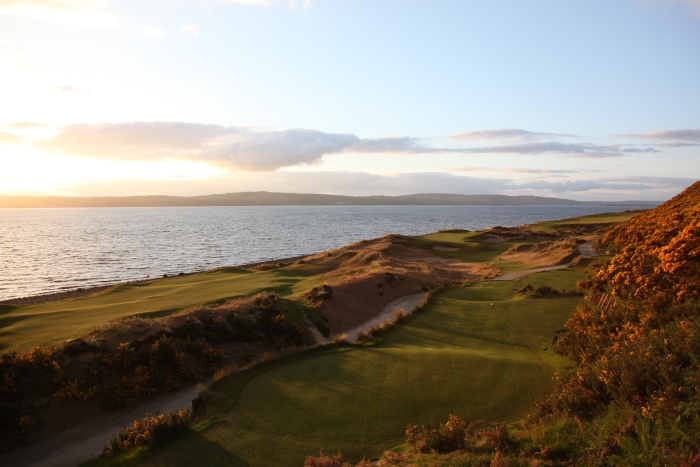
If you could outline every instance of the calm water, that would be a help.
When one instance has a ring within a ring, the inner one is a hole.
[[[594,213],[621,211],[625,207],[584,206],[485,207],[441,206],[285,206],[281,207],[203,207],[155,208],[0,209],[0,300],[82,287],[108,284],[182,272],[190,272],[312,253],[341,246],[361,239],[381,236],[388,233],[421,234],[448,228],[481,229],[498,225],[509,226]]]

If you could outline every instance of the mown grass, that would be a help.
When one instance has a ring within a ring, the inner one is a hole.
[[[624,222],[643,211],[645,209],[636,210],[632,209],[625,212],[602,213],[563,219],[551,221],[546,221],[534,224],[527,227],[537,231],[554,230],[561,226],[572,225],[616,223]]]
[[[314,278],[302,272],[280,269],[256,272],[234,268],[227,268],[206,273],[155,280],[134,284],[120,285],[94,296],[51,302],[35,305],[17,306],[0,315],[0,351],[15,350],[25,350],[35,345],[59,343],[69,338],[85,335],[96,327],[112,321],[131,316],[156,317],[168,315],[197,305],[222,303],[231,298],[251,295],[263,291],[274,291],[283,297],[293,297],[295,293],[312,287],[316,283]]]
[[[448,290],[436,296],[427,310],[386,336],[380,346],[346,349],[308,355],[260,374],[223,397],[235,398],[233,409],[201,430],[196,430],[164,449],[143,452],[141,466],[259,465],[300,466],[306,455],[341,450],[345,458],[356,461],[364,456],[373,457],[388,449],[403,443],[407,423],[423,424],[444,419],[449,412],[470,420],[514,421],[521,418],[533,409],[533,400],[551,387],[551,374],[564,362],[553,357],[547,347],[555,330],[560,328],[580,298],[571,296],[531,299],[514,298],[523,282],[483,282],[467,287]],[[554,271],[525,278],[530,282],[555,284],[571,289],[579,273],[568,271]]]

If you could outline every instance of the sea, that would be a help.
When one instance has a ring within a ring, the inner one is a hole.
[[[230,207],[94,208],[0,209],[0,300],[141,280],[150,277],[202,271],[224,266],[233,266],[310,254],[342,246],[362,239],[379,237],[389,233],[416,235],[452,228],[478,230],[495,226],[512,226],[602,212],[615,212],[630,208],[615,206],[265,206]]]

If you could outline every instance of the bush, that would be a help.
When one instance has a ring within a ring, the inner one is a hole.
[[[343,461],[342,455],[339,451],[336,455],[330,456],[325,456],[322,450],[318,457],[314,456],[308,456],[304,463],[304,467],[353,467],[351,463]],[[372,462],[369,462],[364,459],[354,466],[357,467],[368,467],[376,465]]]
[[[112,457],[128,451],[133,448],[140,445],[156,446],[163,443],[178,434],[189,428],[190,424],[190,408],[178,409],[171,410],[166,414],[152,416],[148,413],[140,422],[135,420],[133,426],[124,428],[116,435],[110,438],[100,457]]]
[[[452,452],[461,449],[465,446],[466,423],[460,418],[451,414],[448,420],[444,425],[440,424],[436,425],[432,423],[428,426],[423,426],[420,428],[414,425],[409,425],[406,431],[407,442],[415,452],[421,452],[425,453],[435,451],[441,453]]]

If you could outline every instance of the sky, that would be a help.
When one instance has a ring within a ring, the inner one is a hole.
[[[81,196],[190,195],[251,191],[375,195],[438,193],[534,195],[583,200],[667,200],[700,178],[700,0],[443,1],[403,0],[0,0],[0,194]]]

